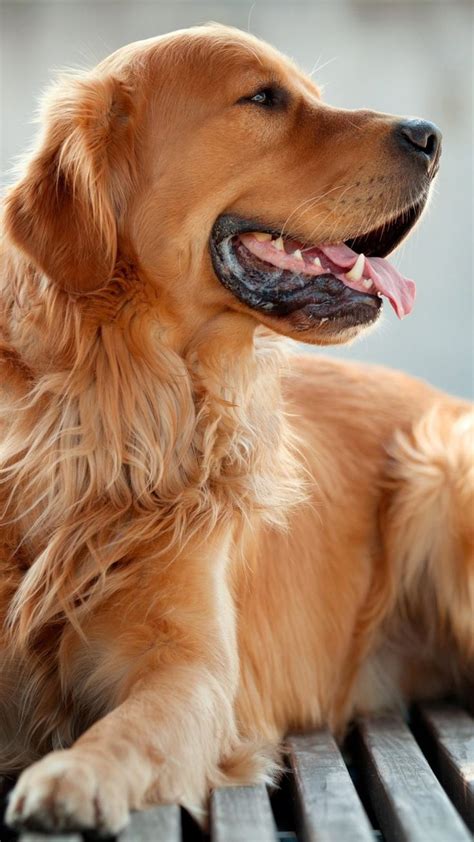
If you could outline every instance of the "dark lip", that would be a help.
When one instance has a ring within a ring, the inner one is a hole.
[[[423,210],[426,201],[424,198],[419,200],[388,222],[364,234],[344,240],[347,245],[358,253],[362,253],[368,257],[385,257],[389,254],[403,241],[415,224]]]
[[[352,290],[330,273],[315,277],[304,274],[296,274],[286,270],[279,271],[252,255],[237,238],[239,234],[259,230],[279,235],[279,230],[260,221],[247,219],[231,214],[223,214],[215,221],[210,238],[210,251],[214,270],[219,280],[241,303],[267,317],[289,318],[297,316],[298,330],[312,329],[322,320],[326,321],[325,330],[330,330],[330,322],[337,322],[337,329],[371,324],[377,319],[382,303],[379,296]]]
[[[358,253],[362,253],[367,256],[385,257],[398,246],[409,233],[420,216],[426,203],[426,195],[418,198],[414,203],[403,210],[395,217],[366,233],[349,237],[343,242]],[[278,237],[281,232],[281,227],[270,225],[257,218],[248,219],[232,214],[222,214],[216,221],[211,236],[211,240],[253,231],[268,232]],[[291,239],[304,241],[304,237],[297,232],[287,232],[286,236]]]

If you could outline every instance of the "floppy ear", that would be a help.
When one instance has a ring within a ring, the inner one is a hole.
[[[89,292],[104,286],[110,278],[115,265],[117,250],[117,216],[122,208],[132,179],[133,141],[131,131],[131,94],[123,82],[109,76],[103,78],[90,76],[81,79],[67,78],[62,80],[49,96],[43,117],[44,129],[38,150],[29,161],[24,178],[13,188],[6,201],[5,224],[10,238],[47,276],[70,292]]]

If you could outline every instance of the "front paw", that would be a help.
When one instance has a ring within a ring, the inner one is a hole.
[[[99,769],[94,761],[84,758],[75,749],[51,753],[24,771],[10,795],[5,821],[14,828],[48,832],[56,831],[94,830],[100,835],[108,836],[117,834],[128,823],[129,809],[126,787],[116,774],[109,774],[103,769]]]

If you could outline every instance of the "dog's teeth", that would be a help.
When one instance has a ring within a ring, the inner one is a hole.
[[[314,257],[313,260],[314,265],[315,265],[318,267],[322,268],[322,266],[321,261],[319,257]]]
[[[272,237],[270,233],[266,232],[253,232],[253,237],[257,240],[261,242],[268,241],[272,239]]]
[[[300,249],[296,249],[293,253],[293,255],[292,256],[296,258],[298,260],[302,261],[303,259],[302,253]]]
[[[321,325],[327,321],[328,321],[328,317],[325,317],[320,320],[320,325]]]
[[[280,251],[284,251],[284,243],[282,238],[281,236],[277,238],[277,239],[273,241],[273,245],[276,249]]]
[[[362,283],[365,289],[367,289],[367,290],[371,288],[373,284],[371,279],[364,278],[366,279],[363,279]]]
[[[363,270],[365,265],[365,257],[363,254],[359,254],[356,261],[354,265],[349,272],[346,272],[346,279],[353,281],[359,281],[362,277]]]

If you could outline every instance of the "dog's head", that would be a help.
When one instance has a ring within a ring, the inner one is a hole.
[[[281,333],[319,344],[347,341],[378,318],[382,295],[388,297],[400,316],[410,310],[414,288],[382,259],[401,241],[422,213],[440,157],[440,133],[432,124],[369,111],[349,111],[325,105],[315,84],[273,48],[237,30],[211,25],[124,47],[84,77],[65,79],[49,99],[41,144],[29,163],[23,180],[13,189],[7,200],[7,230],[14,241],[51,280],[74,294],[92,294],[110,281],[119,260],[131,263],[151,287],[176,324],[197,327],[223,311],[237,311],[248,324],[260,322]]]

